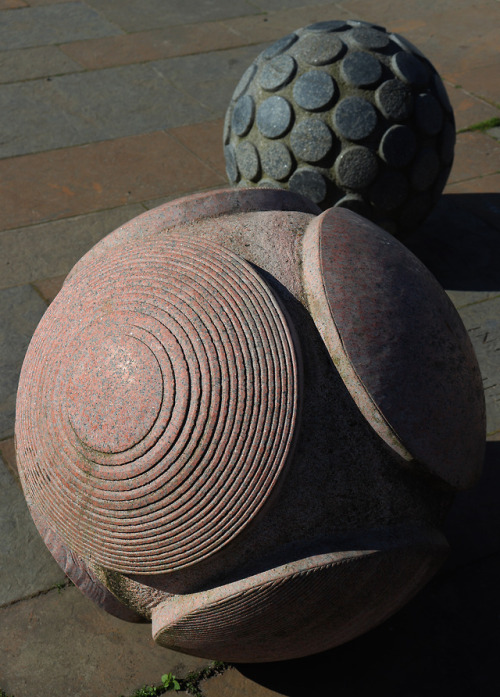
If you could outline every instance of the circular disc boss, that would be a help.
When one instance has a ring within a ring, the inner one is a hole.
[[[125,573],[163,573],[181,568],[217,552],[254,517],[270,493],[287,459],[294,433],[298,404],[297,360],[287,321],[278,301],[258,272],[239,256],[214,243],[173,235],[150,242],[146,250],[136,243],[124,245],[72,277],[47,312],[35,334],[22,370],[18,403],[18,454],[23,485],[29,505],[82,558]]]

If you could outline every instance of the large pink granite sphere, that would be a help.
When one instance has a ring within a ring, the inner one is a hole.
[[[448,551],[441,527],[455,490],[473,485],[481,468],[485,429],[482,382],[468,335],[446,294],[422,264],[391,235],[350,211],[338,208],[321,213],[314,204],[287,191],[253,189],[200,194],[165,205],[139,216],[101,241],[74,268],[34,334],[22,371],[17,402],[16,442],[20,475],[31,514],[51,553],[76,585],[108,612],[130,621],[151,621],[154,639],[161,645],[197,655],[233,661],[264,661],[298,657],[338,645],[377,625],[411,598],[436,571]]]

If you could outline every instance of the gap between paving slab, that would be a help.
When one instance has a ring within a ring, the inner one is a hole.
[[[19,485],[0,458],[0,613],[1,608],[51,588],[66,581],[66,577],[49,553],[33,523]],[[0,645],[5,649],[8,644],[0,641]]]
[[[9,694],[21,697],[115,697],[122,694],[127,696],[146,684],[161,684],[161,674],[171,672],[180,678],[208,665],[210,661],[185,655],[156,646],[151,638],[151,624],[130,624],[113,617],[98,608],[71,585],[60,592],[56,590],[0,610],[0,645],[4,648],[0,668],[0,687]]]
[[[144,212],[145,208],[138,203],[126,206],[65,219],[0,232],[0,288],[26,284],[40,279],[67,274],[77,261],[95,244],[103,237],[129,220]]]
[[[168,195],[226,184],[225,178],[203,162],[176,139],[163,131],[150,133],[80,146],[0,160],[0,190],[5,206],[2,212],[1,226],[5,230],[61,218],[66,218],[152,199]]]

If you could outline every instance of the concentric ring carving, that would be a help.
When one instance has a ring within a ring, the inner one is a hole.
[[[22,402],[19,406],[22,440],[17,446],[24,459],[22,475],[27,496],[76,553],[114,570],[129,573],[163,573],[194,563],[220,549],[254,517],[270,493],[286,461],[292,443],[297,415],[299,386],[295,349],[283,310],[267,284],[250,264],[220,245],[174,234],[149,242],[146,250],[135,243],[121,246],[96,265],[85,266],[85,273],[74,276],[46,313],[28,352],[20,381],[31,388],[20,390]]]

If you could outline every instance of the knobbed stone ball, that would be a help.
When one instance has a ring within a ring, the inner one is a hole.
[[[256,662],[293,658],[334,647],[377,625],[408,601],[436,571],[448,553],[442,525],[455,491],[472,485],[480,474],[485,440],[485,416],[482,380],[469,337],[448,297],[426,268],[395,237],[351,211],[335,207],[323,213],[310,200],[283,190],[233,189],[189,196],[144,213],[104,238],[77,263],[34,334],[21,373],[16,412],[16,447],[20,479],[34,521],[52,555],[79,589],[109,613],[128,621],[151,622],[153,639],[162,646],[213,659]]]
[[[374,24],[353,20],[334,20],[316,23],[285,36],[263,51],[244,73],[234,92],[226,116],[223,138],[227,175],[231,184],[246,187],[280,187],[308,197],[323,209],[335,206],[348,208],[376,222],[394,235],[404,235],[423,221],[439,198],[447,180],[454,157],[455,129],[453,112],[443,83],[429,60],[406,39]]]

